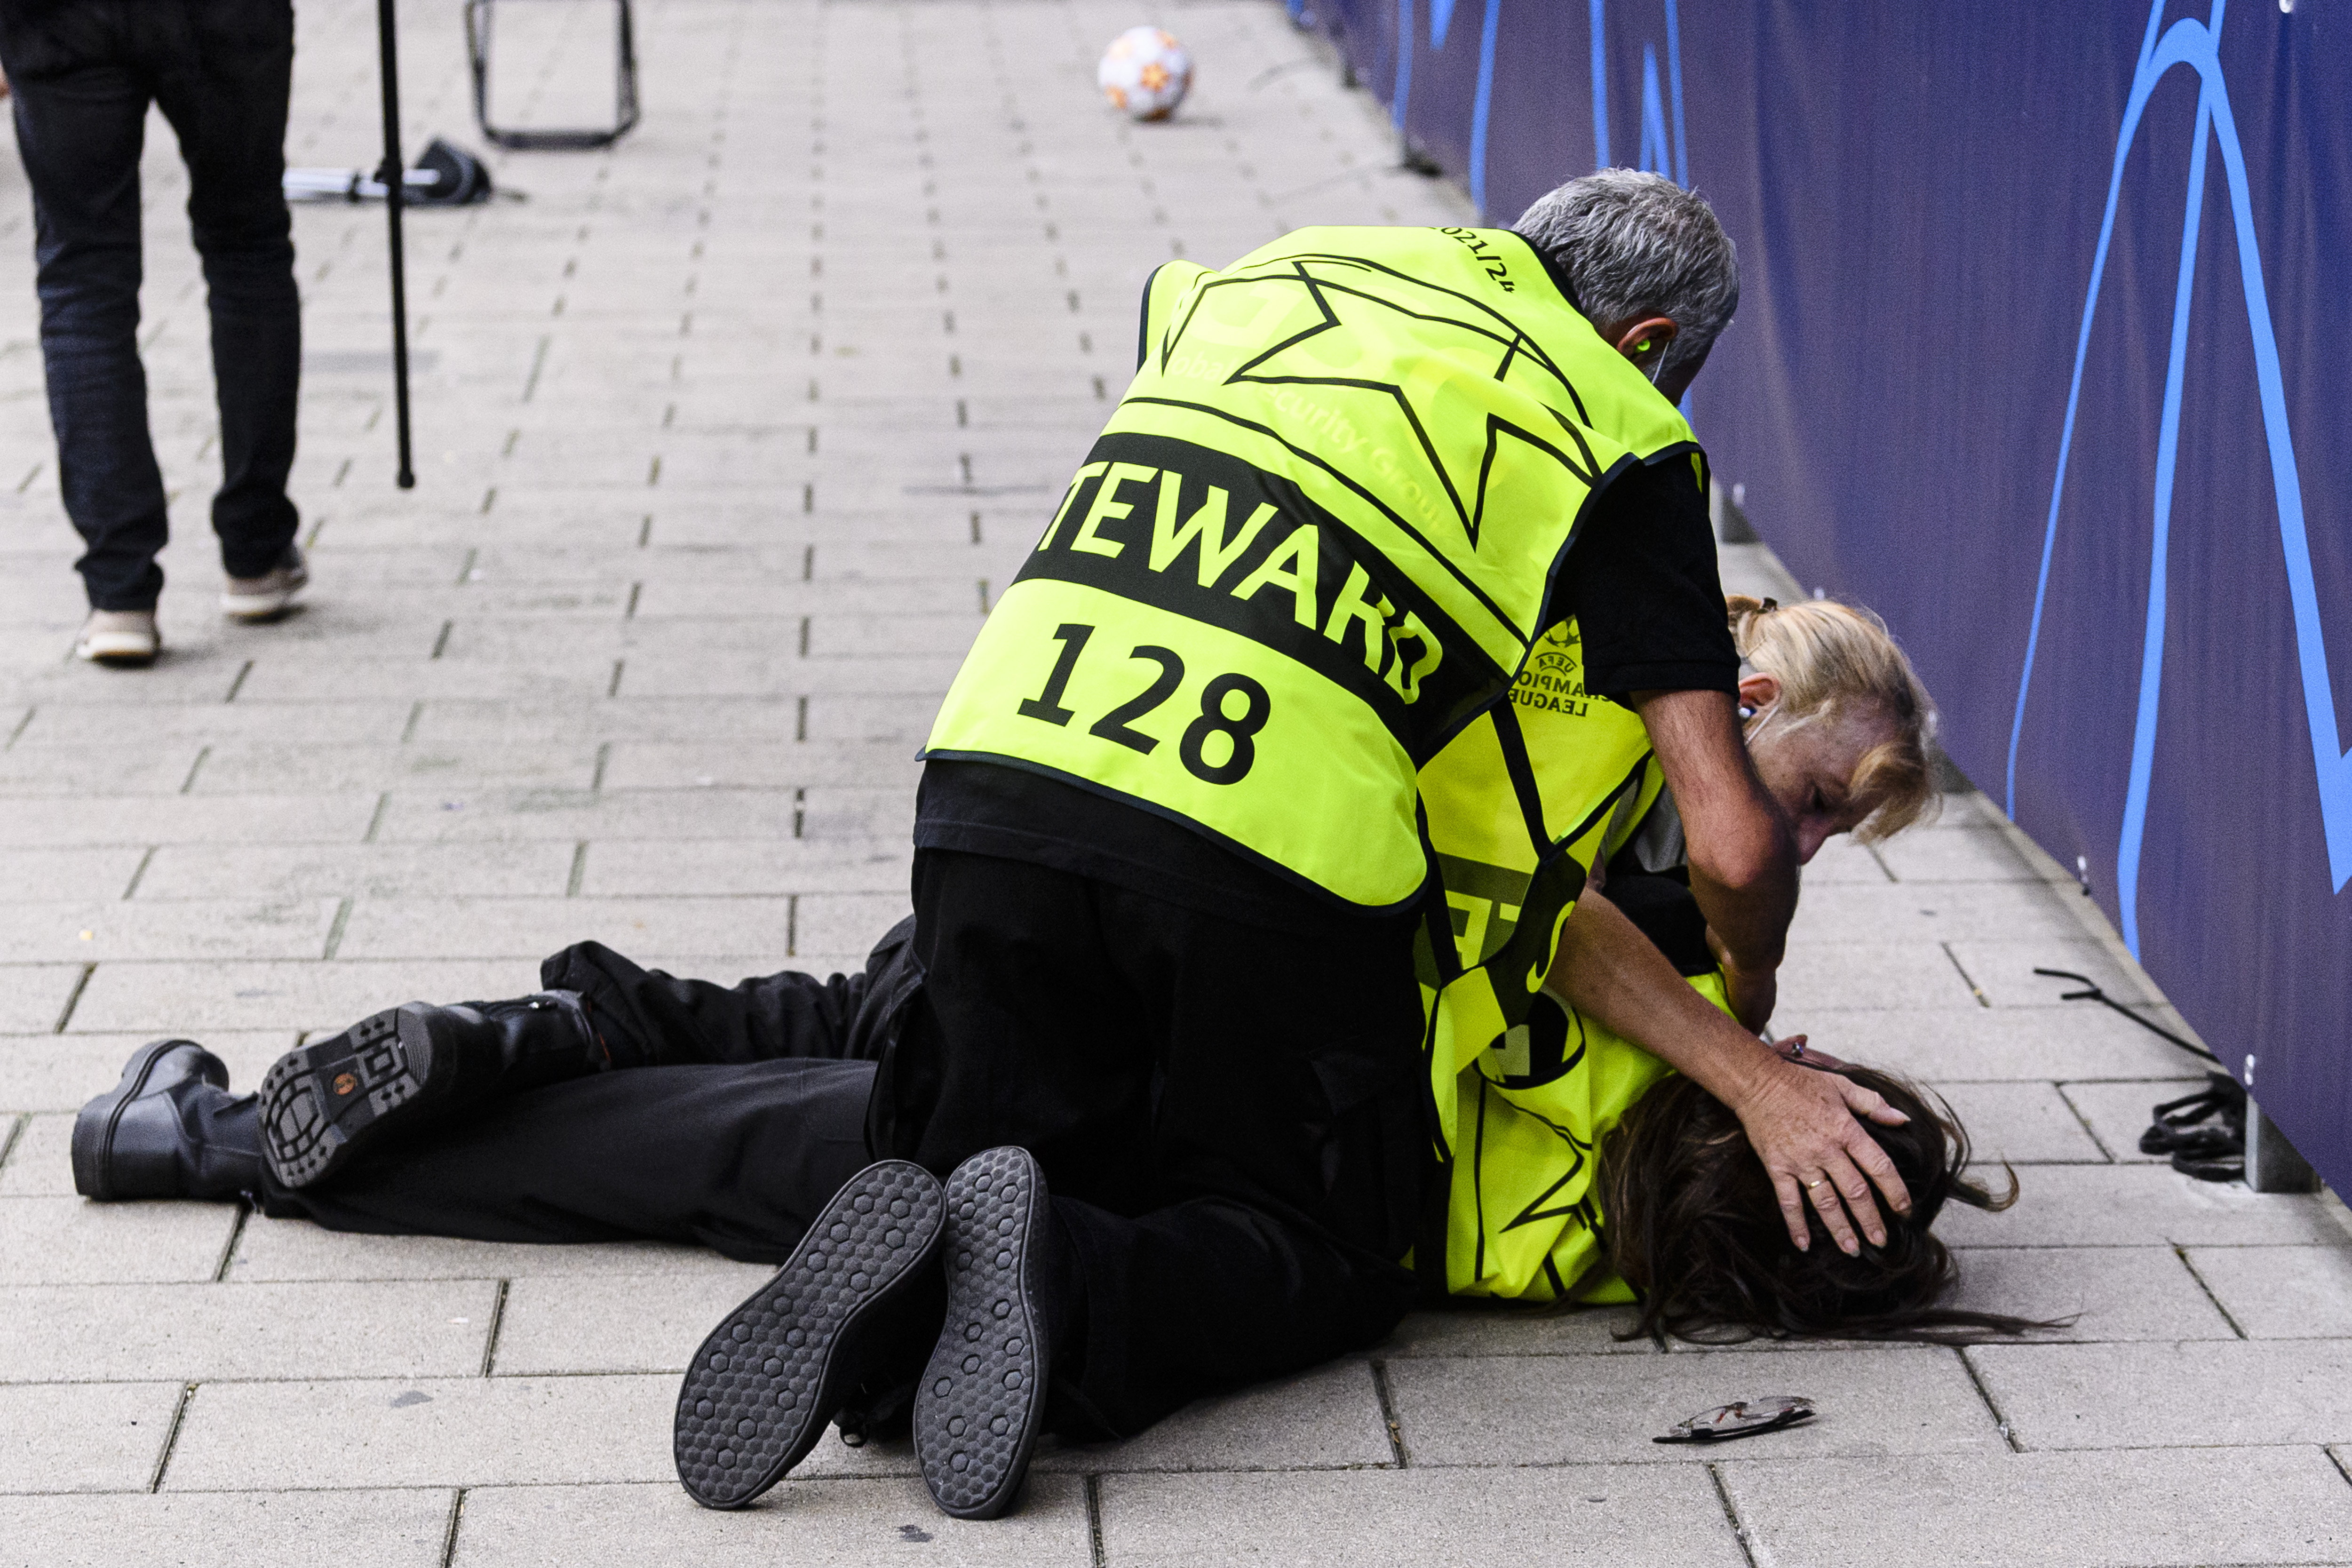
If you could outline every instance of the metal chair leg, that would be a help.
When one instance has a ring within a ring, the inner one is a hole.
[[[494,0],[467,0],[465,17],[475,110],[483,135],[497,145],[518,150],[590,150],[610,145],[635,126],[639,118],[636,64],[634,47],[634,22],[631,0],[615,0],[615,121],[610,129],[519,129],[494,125],[488,102]]]

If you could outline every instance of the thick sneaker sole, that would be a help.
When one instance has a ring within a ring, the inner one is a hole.
[[[276,620],[292,609],[298,596],[310,582],[307,568],[299,570],[290,579],[271,589],[252,593],[224,592],[220,600],[222,612],[227,618],[246,624],[260,624]]]
[[[941,1336],[918,1391],[914,1415],[915,1450],[927,1486],[938,1507],[952,1517],[980,1520],[996,1518],[1012,1507],[1026,1471],[1042,1425],[1050,1347],[1045,1344],[1035,1257],[1050,1218],[1045,1182],[1034,1158],[1024,1148],[1005,1147],[976,1154],[955,1171],[946,1186],[948,1307]]]
[[[160,641],[112,634],[106,634],[81,639],[76,646],[76,656],[82,660],[114,668],[142,668],[152,665],[160,655]]]
[[[116,1089],[86,1103],[77,1116],[70,1138],[70,1163],[76,1193],[93,1201],[113,1201],[115,1197],[111,1156],[116,1129],[124,1109],[143,1091],[159,1058],[173,1049],[196,1043],[172,1038],[155,1041],[138,1049],[127,1062]]]
[[[697,1352],[681,1385],[673,1431],[677,1478],[690,1497],[707,1508],[742,1508],[779,1481],[816,1444],[835,1413],[856,1388],[877,1346],[866,1342],[883,1308],[937,1253],[943,1232],[944,1202],[938,1179],[911,1162],[887,1160],[866,1167],[839,1190],[775,1276],[715,1327]]]
[[[296,1191],[326,1178],[362,1152],[387,1126],[386,1119],[405,1106],[415,1104],[433,1088],[436,1066],[454,1071],[455,1062],[436,1060],[454,1053],[436,1053],[422,1011],[403,1006],[381,1012],[329,1038],[286,1054],[266,1074],[259,1089],[263,1152],[273,1174],[283,1186]]]

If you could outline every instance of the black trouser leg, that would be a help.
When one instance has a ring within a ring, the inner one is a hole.
[[[155,52],[156,99],[177,134],[192,184],[187,213],[207,283],[224,477],[212,512],[228,575],[260,576],[273,566],[297,534],[299,518],[285,489],[295,453],[300,352],[300,304],[295,279],[290,215],[282,191],[283,153],[293,49],[293,16],[289,0],[187,0],[185,32]]]
[[[149,91],[139,71],[104,59],[82,63],[62,44],[35,55],[24,35],[11,30],[8,59],[18,145],[33,197],[42,346],[63,505],[87,547],[77,565],[94,609],[152,609],[163,577],[154,559],[167,539],[166,500],[147,426],[146,382],[136,345],[142,270],[139,165]]]
[[[1381,1338],[1410,1305],[1412,1281],[1397,1261],[1411,1244],[1424,1137],[1410,921],[1311,913],[1300,930],[1273,931],[1230,921],[1034,865],[924,849],[916,861],[917,951],[927,972],[923,1001],[888,1062],[876,1104],[877,1151],[905,1153],[940,1173],[992,1144],[1022,1143],[1039,1157],[1083,1280],[1083,1324],[1057,1363],[1101,1429],[1130,1434],[1202,1393],[1314,1364]]]
[[[786,1058],[877,1058],[894,1032],[901,1007],[921,975],[912,958],[911,918],[883,936],[861,973],[824,978],[793,971],[752,978],[730,986],[646,970],[599,942],[582,942],[553,954],[541,964],[542,987],[580,993],[616,1067],[696,1063],[746,1063]]]
[[[392,1152],[313,1188],[289,1193],[265,1179],[261,1207],[272,1216],[305,1216],[329,1229],[377,1234],[424,1234],[495,1241],[547,1243],[655,1239],[705,1246],[747,1262],[782,1262],[824,1201],[868,1161],[864,1128],[874,1068],[865,1062],[782,1059],[748,1064],[651,1067],[561,1082],[500,1100],[477,1120]]]

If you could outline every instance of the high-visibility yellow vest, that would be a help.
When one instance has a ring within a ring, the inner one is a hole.
[[[1551,627],[1510,689],[1510,701],[1474,722],[1422,772],[1421,789],[1450,929],[1427,934],[1419,954],[1440,1163],[1448,1168],[1443,1244],[1444,1294],[1547,1300],[1606,1292],[1611,1276],[1591,1274],[1604,1254],[1594,1177],[1598,1145],[1628,1107],[1670,1070],[1661,1060],[1538,989],[1589,870],[1625,844],[1664,785],[1641,721],[1632,711],[1585,691],[1579,634],[1573,621]],[[1721,1006],[1722,980],[1712,975],[1692,983]],[[1416,1259],[1440,1250],[1433,1236]]]
[[[1064,779],[1177,820],[1287,878],[1371,911],[1403,907],[1423,887],[1428,866],[1415,821],[1415,773],[1462,727],[1498,700],[1538,642],[1555,578],[1591,496],[1626,464],[1702,459],[1684,418],[1563,297],[1528,245],[1504,230],[1322,227],[1295,232],[1220,272],[1184,263],[1161,267],[1147,288],[1141,367],[1023,569],[991,615],[939,713],[925,756],[1010,763]]]

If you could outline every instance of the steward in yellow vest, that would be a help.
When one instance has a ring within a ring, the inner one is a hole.
[[[1218,270],[1171,264],[1149,284],[1136,378],[1058,501],[952,684],[925,747],[912,877],[922,1003],[878,1069],[868,1144],[941,1173],[1003,1143],[1027,1150],[1052,1215],[1015,1269],[1038,1291],[1024,1388],[1051,1374],[1078,1392],[1094,1435],[1127,1434],[1206,1390],[1286,1373],[1380,1339],[1412,1300],[1412,1250],[1433,1142],[1424,1008],[1412,958],[1433,887],[1416,784],[1422,769],[1505,695],[1549,626],[1577,616],[1596,690],[1637,703],[1679,797],[1713,860],[1692,865],[1699,901],[1739,963],[1745,1005],[1763,1016],[1794,895],[1794,846],[1739,743],[1736,668],[1705,508],[1704,461],[1675,405],[1737,304],[1732,246],[1703,200],[1658,176],[1615,169],[1569,183],[1506,229],[1307,229]],[[1525,1016],[1562,931],[1523,920],[1509,948],[1458,985],[1462,1039]],[[1815,1118],[1775,1159],[1794,1169],[1843,1132]],[[1576,889],[1544,867],[1545,903],[1565,913]],[[1019,1453],[1044,1417],[1027,1396],[1013,1418]],[[963,1410],[921,1395],[916,1430]],[[1010,1498],[1017,1460],[989,1494]]]
[[[1420,895],[1428,869],[1414,813],[1415,772],[1509,685],[1553,617],[1555,580],[1596,492],[1628,467],[1675,460],[1703,489],[1698,449],[1682,416],[1569,301],[1528,242],[1504,229],[1304,229],[1217,273],[1188,263],[1162,266],[1149,287],[1139,371],[1016,580],[992,612],[937,718],[926,758],[1003,763],[1060,778],[1179,821],[1281,876],[1365,910],[1400,910]]]

